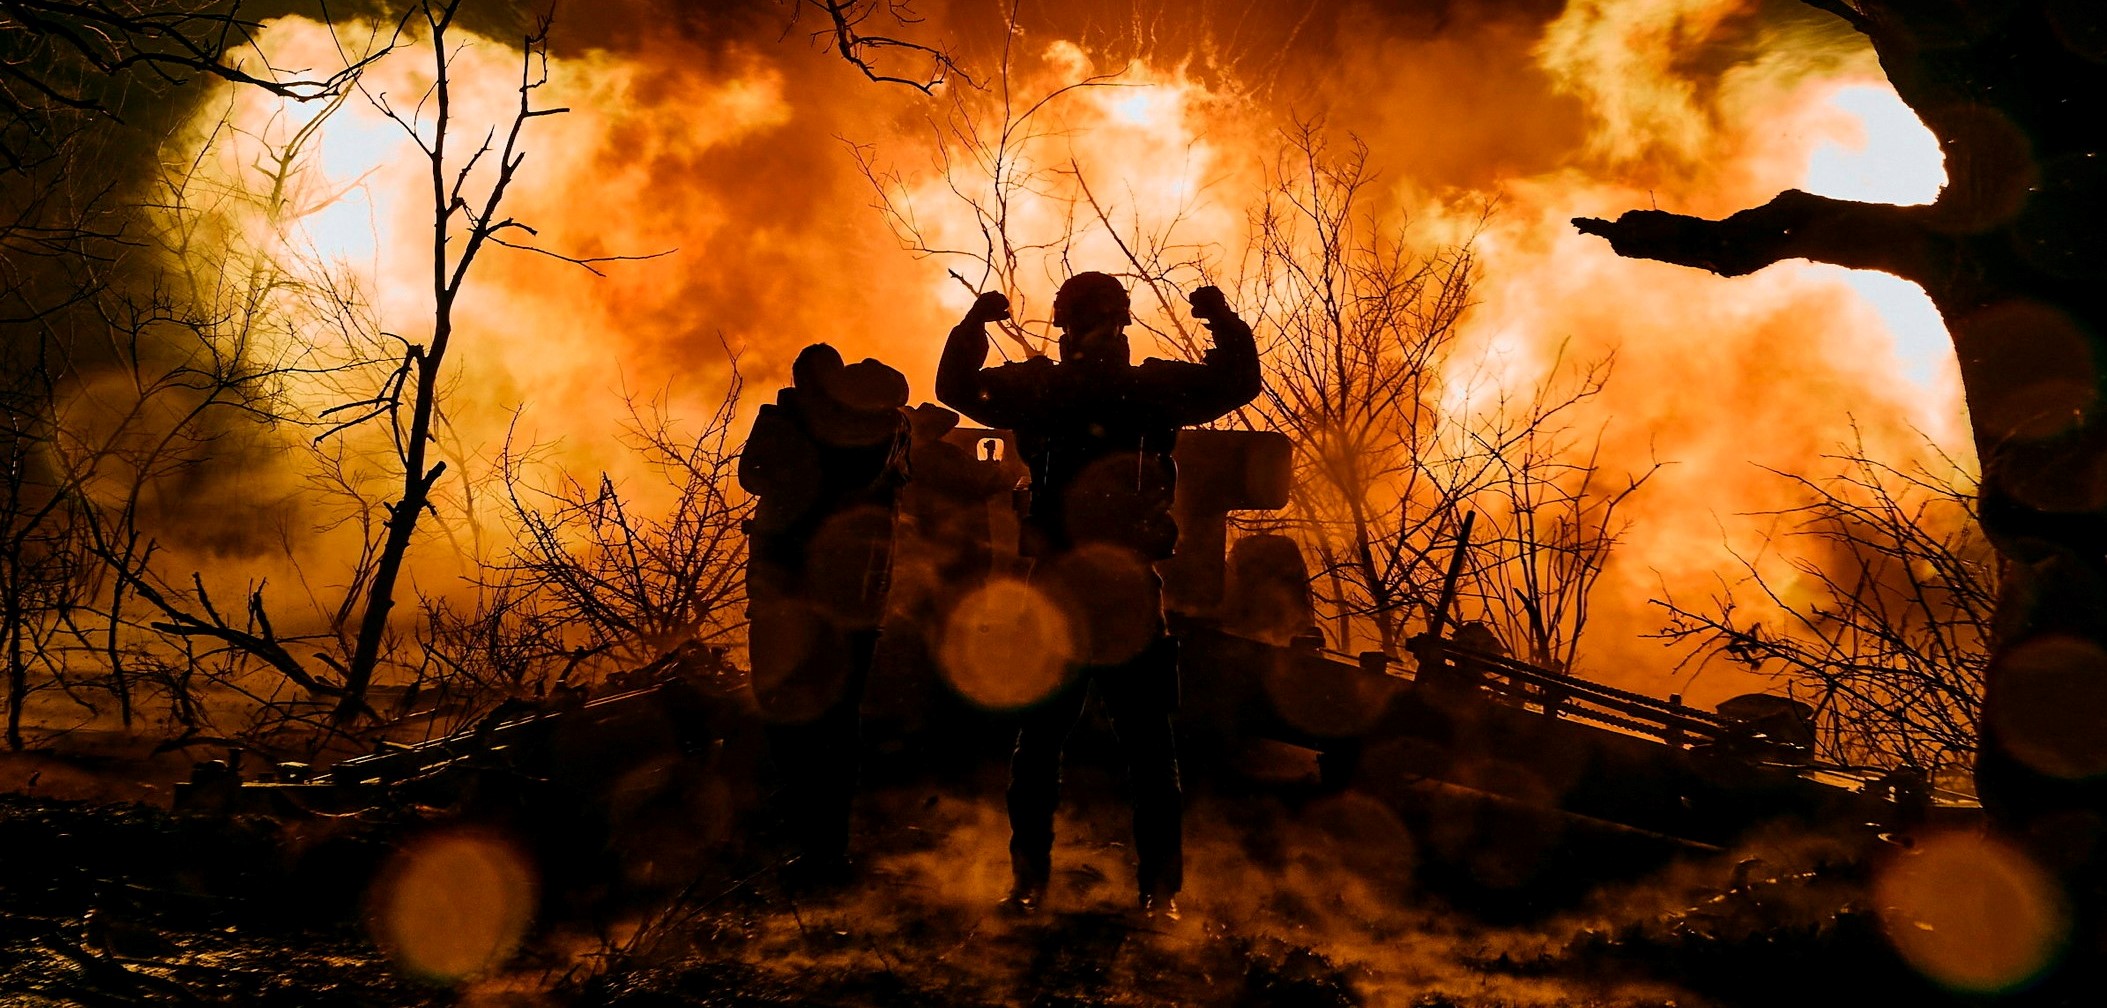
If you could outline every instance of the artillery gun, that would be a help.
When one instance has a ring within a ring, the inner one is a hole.
[[[1454,579],[1427,632],[1407,641],[1402,655],[1333,652],[1315,635],[1254,626],[1245,603],[1258,596],[1307,597],[1307,576],[1291,543],[1272,536],[1227,549],[1228,514],[1287,505],[1290,445],[1281,434],[1198,429],[1182,433],[1177,448],[1178,555],[1160,566],[1172,630],[1181,639],[1188,776],[1232,764],[1255,747],[1287,748],[1313,761],[1321,789],[1352,788],[1385,802],[1419,835],[1436,838],[1487,881],[1520,883],[1563,866],[1580,878],[1685,852],[1715,851],[1770,823],[1870,837],[1979,815],[1972,798],[1935,789],[1906,769],[1826,766],[1812,755],[1811,710],[1784,697],[1744,696],[1707,711],[1511,658],[1490,635],[1447,626]],[[222,765],[202,765],[196,780],[177,789],[179,807],[337,816],[390,801],[501,807],[530,802],[596,823],[601,840],[628,828],[672,778],[709,763],[716,778],[759,775],[756,759],[736,742],[752,735],[756,714],[719,653],[689,648],[628,676],[623,687],[596,698],[501,709],[463,730],[418,744],[392,744],[316,772],[297,767],[248,781]],[[1028,490],[1008,432],[963,428],[943,437],[996,475],[987,485]],[[1016,569],[1016,498],[991,498],[985,555],[995,570]],[[978,717],[980,735],[996,715],[953,704],[954,716]]]
[[[1864,839],[1979,817],[1973,797],[1934,788],[1910,768],[1837,766],[1815,759],[1812,708],[1788,698],[1753,693],[1706,710],[1511,658],[1483,627],[1455,627],[1449,615],[1471,524],[1467,516],[1440,602],[1426,632],[1406,642],[1403,655],[1345,654],[1325,648],[1307,613],[1282,623],[1277,600],[1307,599],[1307,571],[1291,540],[1248,537],[1235,553],[1224,548],[1228,513],[1279,509],[1288,503],[1290,443],[1270,431],[1182,431],[1177,448],[1178,555],[1161,566],[1173,631],[1181,639],[1187,744],[1205,758],[1187,763],[1225,765],[1257,741],[1310,752],[1324,787],[1350,787],[1381,798],[1427,835],[1449,835],[1462,855],[1512,861],[1487,867],[1490,875],[1584,861],[1583,877],[1615,862],[1648,863],[1675,852],[1715,850],[1773,824]],[[1002,432],[965,430],[957,435],[989,446]]]

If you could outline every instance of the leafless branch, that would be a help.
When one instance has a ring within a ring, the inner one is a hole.
[[[1779,527],[1760,553],[1741,557],[1742,573],[1700,607],[1670,598],[1655,600],[1668,617],[1659,639],[1687,648],[1688,664],[1719,657],[1774,676],[1808,696],[1818,710],[1822,756],[1841,763],[1964,769],[1973,763],[2001,568],[1977,523],[1974,482],[1965,469],[1934,450],[1908,468],[1875,460],[1860,440],[1827,459],[1834,468],[1822,478],[1776,473],[1799,488],[1805,503],[1771,515]],[[1808,548],[1786,561],[1794,587],[1788,592],[1771,555],[1795,543]]]
[[[824,26],[813,37],[827,39],[839,55],[874,83],[902,84],[929,95],[954,78],[970,87],[978,86],[943,48],[890,35],[873,33],[868,27],[874,20],[905,28],[923,23],[906,0],[797,0],[799,12],[809,8],[822,16]],[[911,76],[887,67],[901,58],[923,64],[927,69]]]

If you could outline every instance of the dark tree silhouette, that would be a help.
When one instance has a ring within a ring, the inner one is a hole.
[[[1666,261],[1734,277],[1792,257],[1886,272],[1920,283],[1938,307],[1954,337],[1982,473],[1981,514],[1985,530],[2009,566],[1998,610],[1984,704],[1978,784],[1993,814],[2057,868],[2097,872],[2107,862],[2107,575],[2107,420],[2102,416],[2107,280],[2107,158],[2101,157],[2107,76],[2107,9],[2088,3],[2028,0],[1805,0],[1843,19],[1869,39],[1892,86],[1940,140],[1949,181],[1935,203],[1918,206],[1871,205],[1787,190],[1765,205],[1713,221],[1653,210],[1630,211],[1614,221],[1575,219],[1581,231],[1606,237],[1620,255]]]
[[[325,98],[336,93],[385,50],[380,50],[334,73],[319,75],[280,71],[255,42],[261,19],[244,15],[240,4],[201,0],[0,0],[0,169],[19,172],[59,153],[79,119],[124,119],[127,107],[146,104],[133,92],[179,87],[201,76],[256,87],[283,97],[301,100]]]

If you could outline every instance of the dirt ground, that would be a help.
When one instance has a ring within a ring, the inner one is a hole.
[[[298,818],[171,812],[168,787],[194,755],[92,747],[0,759],[0,979],[0,1003],[36,1005],[1402,1005],[1406,1006],[1932,1004],[1950,1000],[1899,963],[1868,914],[1859,873],[1807,839],[1784,835],[1600,885],[1491,889],[1436,853],[1377,800],[1285,784],[1227,787],[1195,778],[1188,818],[1188,885],[1177,921],[1137,913],[1118,780],[1084,744],[1069,776],[1054,890],[1040,914],[1016,920],[996,909],[1008,881],[999,762],[916,781],[882,770],[858,808],[858,877],[831,891],[789,886],[763,813],[743,804],[736,784],[701,773],[681,787],[682,811],[638,803],[597,851],[548,841],[549,824],[419,804]]]

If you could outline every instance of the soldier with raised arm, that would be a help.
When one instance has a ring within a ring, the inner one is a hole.
[[[1200,363],[1151,359],[1129,364],[1130,297],[1116,277],[1087,271],[1064,282],[1053,304],[1053,322],[1060,331],[1060,362],[1039,358],[988,368],[986,324],[1009,317],[1009,300],[998,292],[983,293],[946,341],[935,386],[940,400],[980,424],[1012,430],[1032,479],[1023,550],[1033,558],[1031,585],[1060,607],[1075,639],[1077,664],[1060,687],[1022,712],[1007,795],[1014,885],[1006,905],[1023,913],[1038,909],[1048,887],[1062,745],[1093,690],[1106,705],[1129,767],[1141,907],[1149,913],[1177,914],[1172,899],[1182,886],[1181,793],[1171,718],[1178,696],[1177,650],[1162,621],[1161,581],[1152,565],[1173,555],[1178,530],[1171,511],[1176,475],[1172,454],[1179,428],[1213,421],[1251,401],[1260,391],[1259,359],[1252,333],[1215,286],[1202,287],[1189,296],[1193,314],[1207,323],[1215,344]]]

